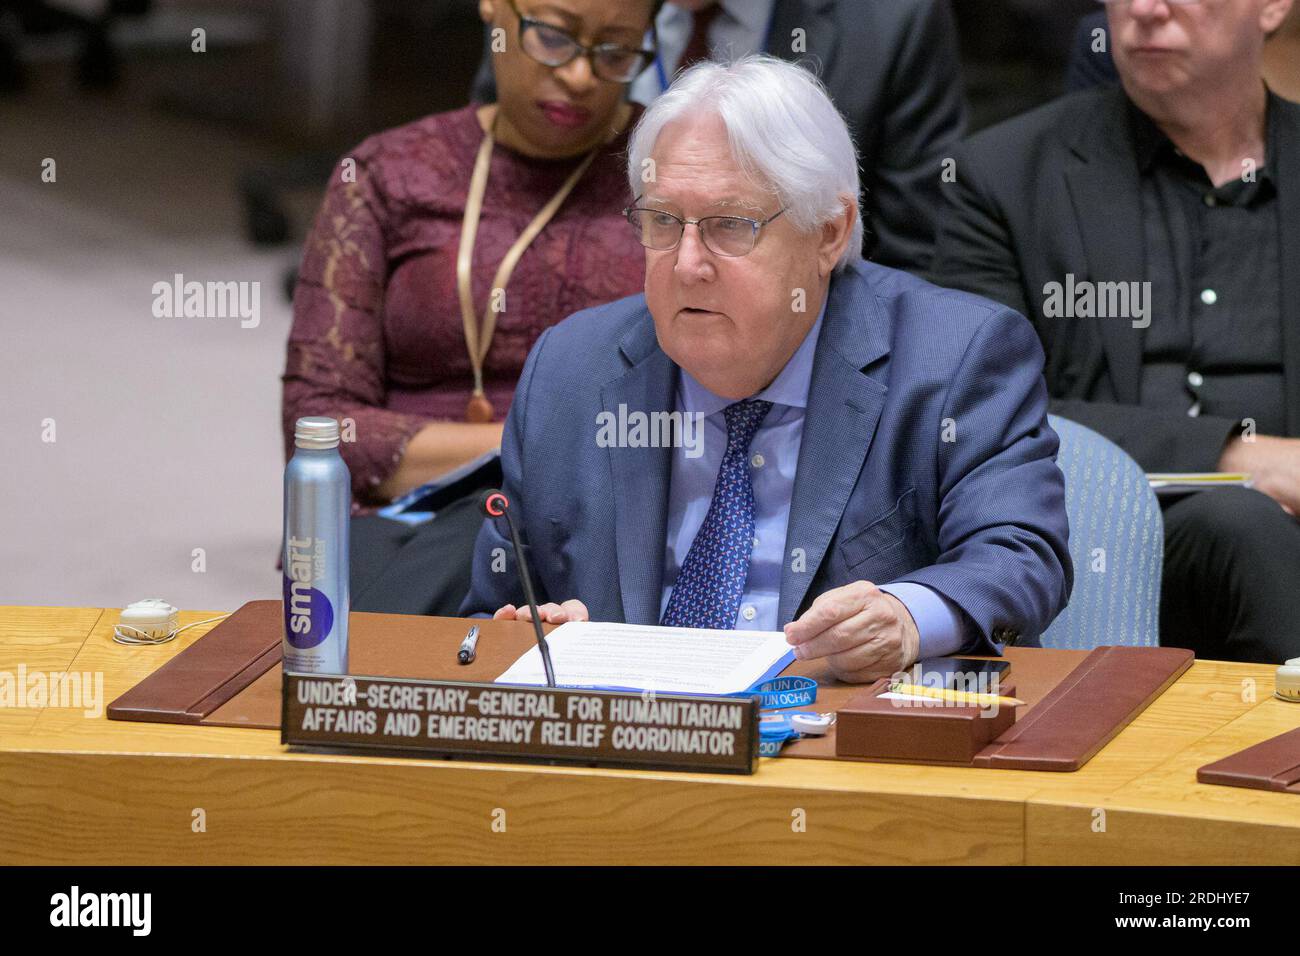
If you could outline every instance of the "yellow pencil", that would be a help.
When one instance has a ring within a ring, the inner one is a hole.
[[[890,686],[891,692],[930,697],[960,703],[968,703],[986,706],[996,703],[1001,706],[1023,706],[1025,702],[1019,699],[987,693],[968,692],[934,688],[905,683],[897,683]]]

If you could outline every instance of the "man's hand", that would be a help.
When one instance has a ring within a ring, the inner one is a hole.
[[[589,611],[580,600],[571,599],[560,604],[548,603],[538,606],[538,613],[543,623],[559,624],[571,621],[589,621]],[[493,620],[509,620],[528,621],[532,619],[530,608],[526,605],[517,608],[508,604],[498,609],[493,616]]]
[[[801,660],[826,658],[835,676],[846,682],[861,683],[887,676],[911,666],[919,655],[919,635],[910,613],[901,601],[867,581],[859,581],[822,593],[801,617],[785,626],[787,641],[794,646],[796,657]]]
[[[1229,441],[1220,457],[1219,470],[1227,472],[1241,472],[1251,474],[1255,488],[1274,499],[1293,517],[1300,513],[1300,439],[1265,436],[1255,436],[1249,442],[1237,437]]]

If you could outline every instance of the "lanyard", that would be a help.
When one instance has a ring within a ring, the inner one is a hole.
[[[759,737],[759,756],[779,756],[784,743],[803,737],[820,737],[826,735],[835,722],[836,714],[800,710],[768,713],[760,716]]]
[[[474,379],[473,393],[467,406],[467,421],[480,423],[493,421],[494,411],[483,390],[483,366],[494,333],[497,310],[492,301],[498,290],[504,290],[521,256],[533,240],[553,217],[592,162],[600,148],[593,149],[569,176],[557,192],[536,215],[511,247],[497,268],[489,294],[489,301],[480,323],[474,306],[470,277],[472,257],[487,183],[494,138],[495,114],[492,125],[486,133],[478,152],[468,192],[456,264],[458,291],[466,342]]]
[[[817,683],[813,678],[795,676],[774,678],[757,684],[744,694],[748,696],[758,696],[761,708],[784,708],[809,706],[816,701]],[[760,720],[759,756],[778,756],[786,741],[799,737],[801,733],[790,724],[790,714],[764,714]]]
[[[748,691],[744,692],[744,696],[758,696],[762,709],[809,706],[816,701],[817,683],[813,678],[796,676],[774,678],[757,684]]]

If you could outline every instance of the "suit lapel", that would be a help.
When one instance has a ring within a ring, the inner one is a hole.
[[[1081,162],[1067,168],[1066,177],[1088,264],[1087,276],[1076,276],[1076,280],[1132,282],[1146,279],[1139,172],[1123,93],[1119,90],[1080,124],[1081,134],[1072,146]],[[1102,343],[1117,402],[1137,405],[1140,391],[1142,335],[1127,319],[1093,317],[1092,321]],[[1064,274],[1055,280],[1066,283]]]
[[[1297,225],[1300,221],[1300,107],[1272,96],[1271,105],[1278,112],[1273,119],[1276,125],[1276,156],[1267,158],[1266,162],[1275,166],[1280,205],[1279,211],[1282,333],[1283,337],[1283,370],[1285,386],[1287,435],[1300,437],[1300,229]]]
[[[619,448],[606,448],[611,468],[618,581],[625,623],[654,624],[658,622],[663,572],[663,550],[666,537],[669,486],[671,478],[671,449],[667,447]],[[620,404],[628,412],[672,411],[675,407],[676,367],[659,347],[649,314],[624,339],[620,347],[631,366],[623,376],[601,387],[603,409],[620,419]]]
[[[877,301],[866,278],[852,266],[832,283],[827,311],[814,362],[788,524],[777,621],[793,620],[824,557],[865,462],[885,402],[887,387],[862,373],[864,368],[889,352],[890,331],[887,317]],[[802,550],[803,570],[794,570],[793,549]]]

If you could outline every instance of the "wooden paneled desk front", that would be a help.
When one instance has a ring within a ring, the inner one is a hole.
[[[124,722],[27,699],[28,707],[0,706],[0,863],[77,864],[732,864],[765,863],[1169,864],[1300,863],[1300,796],[1196,783],[1196,768],[1300,724],[1300,706],[1272,699],[1272,667],[1201,660],[1076,774],[774,758],[749,777],[456,761],[287,753],[275,731]],[[216,625],[195,628],[162,646],[123,646],[111,640],[118,609],[0,607],[0,675],[103,674],[102,708]],[[220,612],[183,612],[182,625]]]

